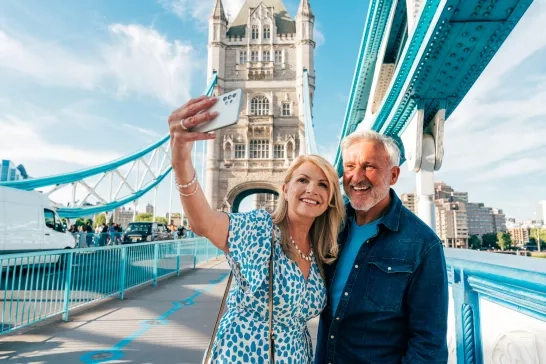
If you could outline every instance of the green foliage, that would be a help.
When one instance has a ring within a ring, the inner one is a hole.
[[[156,216],[156,222],[160,223],[164,223],[164,224],[168,225],[168,223],[167,218],[160,216]]]
[[[85,220],[82,218],[77,218],[75,224],[73,224],[77,227],[85,225]]]
[[[502,250],[508,250],[511,248],[512,244],[511,237],[509,233],[505,232],[499,232],[497,235],[497,243]]]
[[[483,234],[482,237],[482,247],[487,248],[496,249],[498,248],[497,241],[497,235],[493,233],[489,233],[487,234]]]
[[[97,215],[95,219],[95,227],[104,224],[106,224],[106,215],[104,213],[100,213],[102,214]]]
[[[150,213],[138,213],[135,218],[135,221],[138,222],[149,222],[153,221],[153,215]]]
[[[469,239],[469,247],[472,249],[478,250],[482,247],[482,243],[478,235],[471,235]]]

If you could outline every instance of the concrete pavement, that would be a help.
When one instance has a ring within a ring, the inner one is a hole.
[[[13,335],[0,338],[0,360],[5,363],[45,364],[106,363],[156,363],[165,364],[200,363],[212,332],[229,272],[229,267],[224,260],[199,269],[183,272],[180,277],[171,277],[159,281],[156,287],[149,286],[126,293],[126,300],[114,299],[72,314],[69,322],[50,322],[20,331]],[[316,319],[310,325],[313,335],[316,330]]]

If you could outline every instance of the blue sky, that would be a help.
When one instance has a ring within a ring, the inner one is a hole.
[[[0,157],[24,164],[32,177],[68,172],[106,162],[145,147],[167,133],[166,116],[190,97],[199,95],[206,85],[207,19],[212,9],[213,0],[151,0],[131,1],[81,0],[77,2],[25,0],[2,0],[0,7]],[[546,12],[545,1],[536,1],[446,125],[445,156],[443,167],[435,179],[445,181],[458,190],[469,191],[470,200],[505,209],[507,215],[519,218],[533,218],[536,202],[546,198],[545,168],[546,156],[546,69],[543,61],[546,54],[546,37],[543,28]],[[333,6],[331,1],[315,0],[311,2],[316,17],[317,39],[316,62],[317,88],[314,109],[317,142],[323,154],[333,159],[345,110],[368,4],[365,0],[344,0],[343,6]],[[396,189],[399,193],[414,191],[416,178],[402,166],[403,173]],[[164,213],[168,205],[169,184],[165,182],[158,194],[159,213]],[[244,0],[224,0],[224,7],[234,18]],[[284,0],[289,13],[295,15],[299,0]],[[139,209],[152,198],[146,195]],[[173,198],[174,211],[180,204]]]

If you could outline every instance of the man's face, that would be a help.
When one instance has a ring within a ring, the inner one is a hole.
[[[348,197],[353,208],[358,211],[366,212],[383,200],[388,198],[390,186],[396,183],[399,174],[399,170],[398,166],[391,167],[390,158],[387,151],[382,144],[372,141],[362,141],[354,144],[347,148],[343,154],[343,164],[344,168],[343,183],[345,192]]]

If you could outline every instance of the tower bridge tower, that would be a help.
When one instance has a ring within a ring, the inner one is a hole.
[[[278,195],[286,169],[294,158],[305,152],[305,143],[303,95],[303,70],[308,69],[310,100],[314,92],[314,53],[315,43],[313,39],[314,16],[308,0],[301,0],[295,21],[291,18],[281,0],[247,0],[229,25],[221,0],[217,0],[209,20],[208,65],[208,75],[217,74],[217,84],[214,94],[218,95],[240,88],[244,91],[243,105],[238,123],[234,126],[217,131],[217,139],[208,141],[206,161],[207,171],[206,196],[213,209],[228,211],[238,211],[240,202],[247,196],[256,194],[255,206],[272,209],[276,200],[271,194]]]

